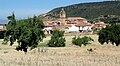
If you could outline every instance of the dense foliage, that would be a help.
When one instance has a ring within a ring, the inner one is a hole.
[[[104,16],[104,18],[99,18],[100,21],[111,24],[116,24],[120,23],[120,17],[118,16],[114,16],[116,15],[112,16]]]
[[[66,41],[64,37],[64,31],[54,30],[56,31],[53,31],[51,38],[51,39],[48,43],[47,45],[50,47],[64,47],[65,45],[65,41]]]
[[[116,24],[120,23],[120,16],[114,15],[102,15],[97,18],[92,19],[88,20],[88,21],[92,23],[101,22],[99,21],[104,22],[108,24]]]
[[[120,25],[111,25],[113,26],[109,26],[105,28],[101,29],[103,30],[100,30],[99,34],[99,38],[98,41],[102,44],[104,44],[106,41],[107,45],[110,41],[114,46],[115,43],[117,47],[120,43]]]
[[[8,41],[10,41],[10,45],[12,46],[16,40],[18,43],[18,47],[17,45],[16,50],[20,51],[19,50],[26,52],[27,52],[28,47],[30,47],[32,49],[36,48],[38,45],[39,41],[43,41],[42,40],[45,36],[43,31],[42,28],[44,25],[42,21],[36,18],[36,16],[35,16],[32,18],[21,20],[16,21],[15,17],[14,13],[12,16],[8,16],[9,23],[8,23],[6,27],[7,29],[7,31],[6,31],[3,44],[7,44]]]
[[[76,37],[76,36],[72,38],[72,43],[81,47],[83,45],[85,46],[92,43],[89,42],[94,40],[90,37],[85,36],[83,37],[78,37],[80,36]]]
[[[5,31],[0,31],[0,39],[4,39],[4,33],[7,31],[3,30]]]
[[[103,15],[119,15],[120,17],[120,1],[106,1],[104,2],[98,2],[88,3],[84,3],[76,4],[64,7],[56,8],[52,10],[47,14],[50,16],[55,17],[59,17],[59,14],[61,10],[61,8],[64,8],[66,12],[68,18],[69,17],[78,17],[76,16],[80,17],[78,16],[83,17],[89,19],[97,18],[98,16]]]

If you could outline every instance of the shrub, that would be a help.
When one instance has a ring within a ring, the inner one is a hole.
[[[0,39],[4,39],[4,33],[7,31],[0,31]]]
[[[94,40],[90,37],[85,36],[81,38],[78,36],[77,38],[76,36],[72,38],[72,43],[81,47],[82,45],[87,46],[85,45],[92,44],[88,41],[92,41]]]
[[[53,31],[51,38],[51,39],[48,43],[47,45],[50,47],[64,47],[65,45],[65,41],[66,41],[64,37],[63,38],[64,34],[64,31],[54,30],[56,31]]]
[[[100,29],[98,41],[102,44],[104,44],[106,41],[107,45],[110,41],[114,46],[115,43],[117,47],[120,43],[120,25],[111,25],[113,26],[108,26],[105,28],[101,30]]]

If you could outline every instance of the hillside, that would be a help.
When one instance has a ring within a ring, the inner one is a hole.
[[[120,1],[105,1],[103,2],[98,2],[84,3],[76,4],[68,6],[56,8],[47,13],[48,16],[57,17],[58,19],[59,15],[59,14],[61,10],[61,8],[64,8],[66,12],[68,18],[69,17],[76,17],[74,16],[79,17],[77,16],[83,17],[88,19],[95,18],[101,15],[116,15],[120,16]]]

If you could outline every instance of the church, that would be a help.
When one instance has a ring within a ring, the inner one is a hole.
[[[73,25],[76,26],[83,26],[87,24],[87,22],[88,24],[87,19],[80,17],[66,17],[66,13],[64,9],[65,8],[62,8],[59,15],[61,17],[59,19],[55,20],[49,20],[45,22],[45,26],[51,30],[62,29],[63,30],[67,29]]]
[[[72,24],[73,22],[73,24],[77,22],[82,22],[87,23],[87,19],[80,17],[66,17],[66,14],[64,9],[62,8],[61,12],[60,13],[60,19],[65,21],[63,22],[68,24],[71,23]]]
[[[102,23],[104,22],[99,22],[94,24],[88,23],[87,19],[80,17],[66,17],[66,13],[64,9],[65,8],[62,8],[59,14],[60,18],[55,20],[48,20],[44,22],[45,24],[45,26],[44,30],[49,31],[58,30],[62,30],[66,32],[74,31],[79,32],[88,31],[92,31],[94,27],[95,28],[100,29],[106,26],[107,24]]]

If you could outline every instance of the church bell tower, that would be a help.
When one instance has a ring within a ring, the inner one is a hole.
[[[66,18],[66,14],[64,10],[64,9],[63,7],[60,13],[60,17],[61,19]]]

